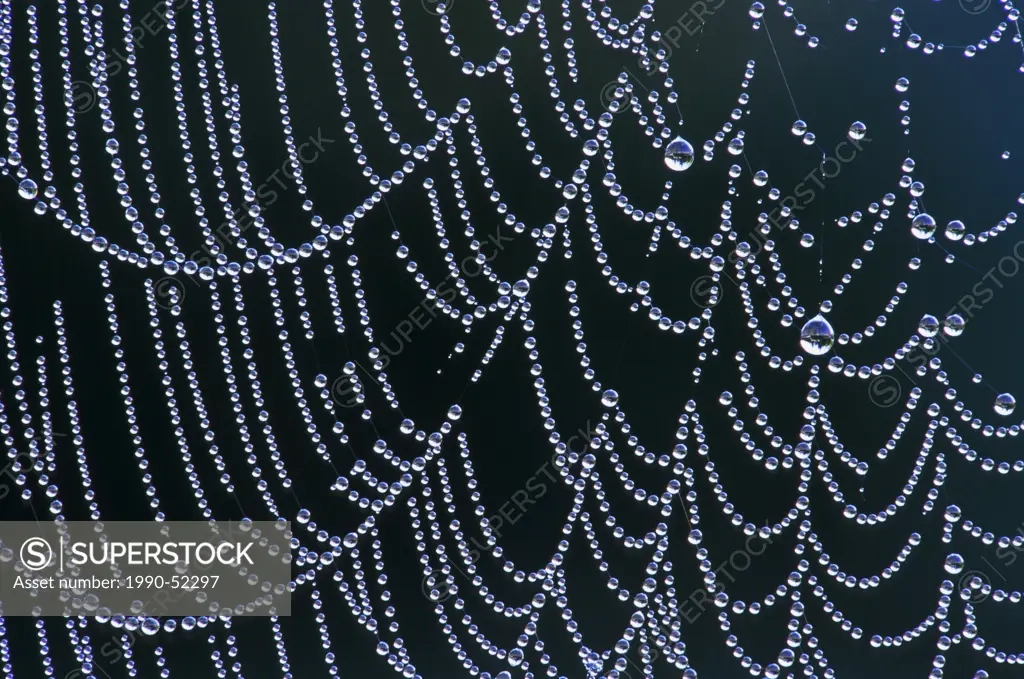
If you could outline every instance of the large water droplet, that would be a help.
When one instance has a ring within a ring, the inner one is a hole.
[[[618,393],[614,390],[609,389],[604,392],[601,399],[602,404],[610,408],[615,407],[619,401],[619,397]]]
[[[29,200],[35,199],[38,193],[38,188],[35,182],[30,179],[25,179],[20,182],[18,190],[19,195],[24,199]]]
[[[947,239],[954,241],[960,241],[966,233],[966,228],[962,221],[954,220],[949,222],[945,230],[945,235]]]
[[[688,169],[694,162],[695,154],[692,145],[681,137],[677,137],[666,146],[664,160],[666,166],[671,170],[679,172]]]
[[[963,333],[965,326],[965,321],[959,314],[952,314],[947,316],[943,325],[943,330],[946,335],[953,337],[959,336]]]
[[[834,331],[831,325],[822,315],[818,314],[804,325],[800,334],[800,345],[808,353],[815,356],[820,356],[829,352],[833,346],[834,338]]]
[[[921,213],[914,218],[911,225],[911,232],[917,238],[923,240],[928,240],[933,236],[937,228],[937,223],[931,216],[926,213]]]
[[[940,324],[938,320],[934,315],[926,314],[921,319],[919,323],[918,330],[921,335],[926,338],[931,338],[937,336],[940,328]]]
[[[1015,399],[1011,394],[1003,393],[998,395],[995,401],[994,409],[997,414],[1003,416],[1009,416],[1014,412],[1015,406]]]
[[[955,553],[947,555],[944,566],[947,573],[955,575],[961,573],[964,567],[964,560],[962,556]]]

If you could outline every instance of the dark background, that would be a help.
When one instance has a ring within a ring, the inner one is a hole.
[[[447,273],[422,179],[433,177],[456,263],[471,253],[462,209],[483,243],[501,222],[469,144],[478,136],[502,203],[526,226],[493,259],[500,280],[521,280],[537,256],[531,230],[547,224],[564,199],[531,162],[500,70],[484,79],[463,76],[443,41],[438,19],[417,3],[402,2],[402,17],[420,88],[437,115],[450,115],[461,96],[472,100],[473,134],[462,121],[453,132],[467,206],[459,206],[443,146],[356,225],[354,246],[331,241],[346,330],[334,331],[320,254],[299,263],[316,338],[305,340],[288,265],[275,268],[299,375],[334,464],[319,459],[294,400],[263,273],[245,277],[246,309],[270,423],[296,485],[281,510],[292,522],[302,507],[331,535],[347,535],[369,514],[329,487],[359,459],[388,484],[399,476],[371,447],[379,438],[405,460],[423,454],[423,444],[398,432],[404,416],[427,433],[437,431],[450,404],[458,403],[482,502],[471,501],[454,432],[442,450],[457,516],[440,507],[443,487],[435,465],[428,468],[444,544],[457,554],[447,522],[458,517],[467,536],[482,540],[470,507],[496,512],[552,457],[524,342],[534,335],[553,414],[563,438],[602,419],[601,394],[582,378],[564,282],[576,280],[587,351],[602,388],[615,388],[639,444],[657,455],[670,452],[685,402],[696,400],[719,482],[747,522],[777,524],[797,500],[798,470],[766,471],[743,447],[717,397],[728,389],[759,448],[771,451],[746,404],[734,355],[745,351],[756,394],[777,435],[795,445],[806,402],[808,367],[771,371],[754,344],[737,286],[727,280],[713,316],[718,354],[698,363],[697,333],[667,334],[609,285],[593,250],[579,198],[571,204],[572,259],[563,257],[562,226],[529,294],[535,329],[491,315],[467,331],[446,317],[415,331],[385,371],[400,404],[392,409],[364,371],[371,367],[347,259],[355,253],[376,340],[396,346],[389,334],[424,298],[404,264],[414,259],[434,286]],[[943,315],[1020,241],[1012,225],[996,240],[968,248],[941,238],[942,225],[957,217],[978,233],[1020,206],[1021,50],[1011,24],[1001,41],[968,60],[962,47],[988,36],[1006,16],[997,6],[973,15],[951,0],[904,4],[910,28],[947,49],[928,56],[892,38],[891,6],[881,2],[813,2],[794,6],[807,37],[773,3],[763,19],[771,33],[751,30],[748,2],[727,0],[695,35],[683,33],[670,58],[686,137],[697,150],[726,122],[742,91],[752,97],[735,129],[745,131],[746,160],[786,196],[861,119],[871,140],[798,216],[816,245],[800,248],[795,232],[773,233],[789,285],[807,310],[831,298],[836,334],[872,325],[902,280],[911,285],[884,327],[861,345],[838,348],[850,363],[879,364],[913,334],[922,313]],[[867,513],[883,511],[917,472],[918,484],[894,519],[871,527],[844,518],[817,470],[808,493],[814,532],[840,570],[860,579],[881,574],[915,531],[923,540],[894,576],[873,589],[848,589],[827,575],[814,554],[795,555],[796,524],[727,582],[731,600],[762,601],[806,557],[802,601],[829,669],[816,665],[817,676],[926,676],[936,652],[937,626],[899,648],[870,648],[871,635],[898,636],[935,613],[947,555],[955,550],[994,587],[1010,591],[1024,583],[1024,570],[957,528],[951,545],[942,544],[943,509],[954,502],[984,531],[1013,537],[1024,520],[1017,475],[984,472],[957,452],[941,427],[917,469],[930,402],[955,415],[933,375],[914,378],[924,393],[895,450],[883,462],[875,458],[896,427],[913,385],[903,361],[883,384],[824,373],[818,391],[847,452],[872,466],[864,478],[847,468],[819,433],[816,441],[848,500]],[[21,368],[38,422],[35,356],[48,358],[54,431],[69,435],[51,308],[62,299],[85,445],[105,520],[151,518],[125,420],[103,297],[114,293],[139,426],[168,519],[200,519],[187,484],[159,382],[142,281],[164,276],[111,261],[113,288],[101,288],[100,256],[17,196],[14,180],[3,183],[2,253]],[[205,283],[178,275],[184,298],[178,318],[161,312],[184,429],[216,517],[270,519],[248,476],[221,369]],[[591,650],[614,646],[634,609],[603,586],[609,576],[638,592],[650,551],[628,550],[610,534],[591,488],[585,503],[610,572],[600,573],[581,524],[563,536],[572,490],[549,482],[547,493],[500,530],[505,556],[526,572],[542,568],[564,537],[569,605]],[[321,3],[292,2],[277,9],[295,142],[318,135],[337,141],[302,169],[317,212],[332,226],[372,194],[343,128]],[[672,175],[633,113],[623,112],[611,127],[617,178],[633,206],[653,211],[666,179],[674,181],[669,218],[701,247],[717,231],[724,200],[732,200],[732,228],[743,241],[773,204],[753,184],[745,163],[719,146],[714,160]],[[143,37],[138,48],[142,103],[131,102],[127,68],[110,79],[112,107],[133,197],[152,234],[156,232],[131,129],[133,107],[142,105],[167,218],[184,253],[201,246],[176,132],[165,29]],[[389,2],[364,3],[366,42],[359,42],[348,2],[335,7],[351,115],[374,173],[386,178],[406,160],[388,140],[369,99],[360,51],[368,48],[384,106],[403,141],[416,147],[433,134],[408,87]],[[266,6],[248,2],[217,2],[216,9],[225,66],[241,92],[245,157],[257,187],[287,160],[273,78]],[[535,22],[511,39],[496,30],[484,3],[456,0],[449,20],[463,57],[479,65],[508,46],[528,127],[554,177],[568,178],[577,167],[586,133],[573,140],[557,120]],[[986,423],[1011,426],[991,411],[996,392],[1014,391],[1022,376],[1018,355],[1020,279],[996,273],[984,284],[996,293],[968,319],[968,331],[937,354],[961,400]],[[703,678],[746,674],[724,641],[729,634],[761,666],[774,662],[788,635],[788,602],[756,615],[731,616],[732,630],[721,631],[714,607],[697,616],[685,600],[702,585],[684,517],[678,510],[667,520],[687,657]],[[674,320],[701,314],[690,289],[710,269],[690,257],[663,226],[658,251],[647,257],[652,227],[624,218],[600,183],[604,170],[595,156],[588,176],[607,264],[626,282],[650,281],[654,303]],[[431,609],[406,507],[410,491],[376,518],[399,633],[419,674],[428,679],[463,674]],[[156,676],[152,650],[161,645],[172,675],[216,676],[210,655],[235,634],[244,677],[281,677],[268,619],[247,619],[230,626],[136,638],[137,676]],[[661,76],[644,76],[634,56],[601,47],[578,6],[571,10],[579,82],[568,79],[561,9],[543,0],[561,101],[581,100],[596,119],[609,83],[627,68],[636,94],[663,87]],[[111,177],[99,110],[85,98],[78,131],[93,228],[113,242],[136,249]],[[326,571],[319,584],[339,677],[386,677],[390,670]],[[55,184],[66,208],[73,207],[53,8],[39,4],[41,62]],[[464,611],[445,601],[448,618],[483,673],[511,669],[476,646],[459,620],[467,613],[498,646],[510,648],[523,627],[488,610],[463,574],[455,572]],[[177,31],[195,162],[214,224],[222,223],[203,127],[190,18],[182,14]],[[705,545],[716,568],[744,549],[745,537],[722,513],[691,434],[686,465],[694,468]],[[282,631],[294,677],[329,676],[307,585],[297,592]],[[237,499],[222,491],[206,451],[172,329],[185,321],[212,426],[238,488]],[[37,181],[41,174],[30,98],[26,3],[14,2],[12,62],[25,163]],[[339,379],[346,361],[358,361],[368,399],[352,405],[350,392],[338,393],[348,446],[331,436],[312,378]],[[651,531],[661,517],[626,494],[606,453],[596,455],[611,511],[631,536]],[[1024,612],[988,599],[976,604],[978,636],[1002,651],[1016,651]],[[912,239],[899,166],[909,155],[941,232],[935,245]],[[561,677],[587,676],[550,595],[537,632]],[[264,211],[276,239],[291,247],[316,235],[292,186]],[[44,676],[32,620],[10,618],[11,665],[19,679]],[[770,281],[752,299],[773,354],[797,356],[799,324],[785,329],[764,305],[782,287]],[[67,519],[85,519],[70,436],[56,437],[58,481]],[[538,585],[518,585],[486,554],[477,565],[491,592],[512,607],[528,604]],[[633,456],[617,426],[609,426],[626,470],[641,487],[660,493],[672,475]],[[1012,672],[962,643],[948,651],[944,677],[964,677],[983,667],[996,677]],[[1017,439],[987,438],[954,420],[968,445],[997,462],[1017,460]],[[76,669],[62,620],[46,620],[55,677]],[[855,642],[832,621],[806,581],[811,574],[864,637]],[[260,467],[273,476],[256,409],[240,384]],[[225,120],[217,116],[232,205],[242,204]],[[73,75],[89,79],[77,15],[72,19]],[[898,197],[880,233],[866,207],[889,191]],[[806,147],[788,132],[796,117],[787,87],[819,145]],[[105,2],[107,42],[121,53],[120,9]],[[687,13],[686,2],[658,5],[655,23],[662,31]],[[922,512],[940,454],[948,468],[931,512]],[[2,396],[16,437],[22,442],[9,370]],[[0,503],[3,519],[32,517],[14,492]],[[100,658],[96,676],[128,677],[128,662]],[[362,536],[359,560],[369,582],[376,580],[370,536]],[[482,305],[495,300],[495,286],[480,277],[466,281]],[[865,263],[840,297],[830,293],[857,256]],[[117,635],[107,626],[89,624],[94,652]],[[954,633],[963,628],[963,602],[954,594],[949,616]],[[488,365],[479,364],[500,324],[505,336]],[[613,7],[618,16],[633,16],[641,3],[619,1]],[[246,371],[236,333],[231,345],[241,382]],[[735,162],[745,171],[729,196],[728,167]],[[864,221],[837,229],[836,218],[863,211]],[[500,8],[513,23],[525,6],[502,1]],[[740,89],[748,60],[755,62],[752,84]],[[659,659],[656,677],[681,673]],[[893,90],[900,75],[912,81],[906,95]],[[535,677],[548,669],[527,649]],[[237,313],[224,297],[229,336]],[[409,261],[393,256],[400,243],[411,248]],[[377,589],[374,616],[387,628]],[[674,106],[665,104],[669,125],[678,128]],[[152,7],[132,2],[135,21]],[[377,498],[355,475],[351,487]],[[35,512],[47,512],[39,490]]]

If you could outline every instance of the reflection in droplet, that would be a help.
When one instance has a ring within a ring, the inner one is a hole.
[[[804,325],[800,334],[800,345],[808,353],[815,356],[822,356],[832,349],[834,338],[834,331],[831,325],[822,315],[818,314]]]
[[[959,314],[951,314],[944,320],[943,329],[944,333],[952,337],[960,336],[963,332],[965,327],[965,321]]]
[[[937,223],[931,216],[926,213],[921,213],[914,217],[911,226],[911,232],[917,238],[923,240],[928,240],[933,236],[937,228]]]
[[[19,183],[18,192],[20,197],[27,200],[35,199],[38,194],[38,188],[35,182],[30,179],[24,179]]]
[[[962,221],[954,220],[948,223],[945,230],[945,235],[947,239],[954,241],[961,241],[966,233],[966,228]]]
[[[154,618],[146,618],[141,625],[142,633],[148,636],[152,636],[158,633],[161,627],[159,621]]]
[[[934,315],[926,314],[921,319],[919,323],[918,330],[921,335],[926,338],[931,338],[938,335],[940,328],[940,324],[938,320]]]
[[[671,170],[679,172],[687,169],[693,164],[695,157],[694,149],[690,143],[680,137],[676,137],[673,141],[668,144],[665,149],[664,161],[666,166]]]
[[[998,395],[995,401],[994,409],[997,414],[1001,416],[1009,416],[1015,411],[1015,400],[1013,396],[1008,393],[1003,393]]]

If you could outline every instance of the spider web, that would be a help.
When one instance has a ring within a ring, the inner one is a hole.
[[[839,49],[840,39],[867,30],[869,21],[805,27],[791,6],[739,8],[760,58],[716,62],[724,47],[708,37],[733,3],[618,13],[612,4],[527,1],[520,14],[500,4],[321,4],[316,22],[284,5],[253,8],[195,0],[152,8],[132,2],[31,7],[3,0],[2,30],[8,146],[3,172],[35,212],[30,229],[62,229],[44,248],[65,248],[93,282],[33,291],[0,280],[12,387],[0,416],[19,516],[108,516],[90,483],[129,450],[136,466],[125,479],[146,497],[129,511],[155,518],[288,518],[299,539],[293,597],[307,601],[328,673],[345,675],[350,650],[328,623],[350,617],[386,665],[406,677],[434,676],[433,660],[415,656],[443,638],[456,665],[478,676],[703,676],[690,625],[709,612],[735,664],[715,666],[767,677],[834,676],[823,627],[885,651],[938,637],[931,676],[941,676],[949,649],[959,645],[1010,664],[1018,659],[978,636],[978,604],[1020,602],[956,553],[945,555],[943,580],[920,621],[899,632],[873,631],[839,607],[846,591],[890,588],[923,539],[914,531],[871,576],[841,562],[814,504],[839,503],[845,523],[876,530],[913,510],[941,514],[944,544],[958,531],[1006,551],[1022,540],[988,533],[945,499],[946,443],[984,471],[1020,472],[1024,463],[998,463],[974,450],[971,437],[1014,438],[1020,430],[973,414],[990,408],[960,401],[937,353],[977,374],[955,348],[978,300],[923,319],[895,352],[877,339],[911,286],[902,281],[859,331],[828,322],[849,286],[878,272],[868,262],[886,225],[939,257],[911,256],[910,273],[945,262],[968,281],[1012,279],[1005,257],[986,273],[957,254],[957,247],[997,242],[1017,218],[1011,211],[984,231],[931,218],[911,152],[888,188],[837,217],[827,188],[852,181],[874,191],[872,151],[906,141],[916,76],[893,78],[895,121],[866,125],[804,122],[784,61],[795,43],[810,54]],[[69,676],[100,676],[88,630],[112,626],[123,659],[140,631],[159,640],[142,672],[170,676],[172,633],[208,627],[224,631],[210,660],[219,676],[272,674],[247,660],[230,630],[251,622],[210,618],[39,620],[31,628],[47,668],[59,635],[74,649]],[[1021,50],[1017,9],[975,2],[962,10],[991,24],[975,44],[945,46],[911,32],[914,13],[894,9],[884,25],[896,48],[938,60],[958,51],[973,64]],[[848,397],[900,415],[872,461],[853,454],[838,412]],[[872,511],[861,483],[918,435],[922,443],[897,495]],[[758,487],[716,458],[720,446],[796,488],[786,500],[753,507]],[[115,374],[118,453],[93,453],[99,410],[85,401]],[[646,351],[660,359],[642,380],[673,382],[670,402],[651,408],[623,385]],[[222,46],[222,32],[259,14],[263,71]],[[538,403],[540,428],[486,411],[485,388]],[[705,67],[728,98],[700,106],[678,61]],[[283,36],[296,29],[322,50],[316,73],[292,67]],[[794,551],[780,577],[736,583],[777,542]],[[747,134],[759,106],[793,115],[770,139]],[[271,618],[277,674],[290,676],[288,620]],[[76,355],[88,332],[105,333],[104,376]],[[418,67],[412,55],[429,28],[432,41],[447,69]],[[556,516],[558,536],[534,542],[513,527]],[[330,98],[341,125],[311,125],[310,102]],[[254,120],[246,103],[261,79],[273,121]],[[484,464],[493,449],[517,458],[503,483]],[[771,401],[798,374],[805,385],[799,405]],[[282,140],[287,160],[279,169],[259,158],[262,146]],[[784,645],[754,652],[768,627],[787,630]],[[721,533],[740,539],[743,547],[721,553],[708,537]],[[1004,414],[1012,413],[1012,399],[977,375]],[[467,91],[439,93],[454,64]],[[26,313],[14,313],[20,294],[50,298]],[[696,573],[700,584],[690,596],[675,584]],[[497,135],[516,137],[516,151],[490,145]],[[591,587],[607,589],[607,603],[589,602]],[[756,90],[764,71],[777,80],[769,91]],[[25,355],[39,351],[34,386]],[[537,186],[525,201],[508,187]],[[548,494],[561,508],[532,509]],[[180,149],[160,148],[175,128]],[[628,323],[598,326],[626,310]],[[273,142],[263,123],[282,126]],[[112,194],[100,158],[111,164]]]

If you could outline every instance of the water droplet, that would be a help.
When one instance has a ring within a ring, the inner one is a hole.
[[[858,141],[863,140],[866,136],[866,125],[859,121],[852,123],[847,134],[851,140]]]
[[[940,328],[940,324],[938,320],[934,315],[926,314],[920,320],[918,328],[918,332],[925,338],[931,338],[937,336]]]
[[[953,220],[948,223],[945,230],[945,234],[946,238],[952,241],[960,241],[966,233],[966,227],[960,220]]]
[[[937,228],[937,223],[931,216],[926,213],[921,213],[914,217],[911,226],[911,232],[917,238],[923,240],[928,240],[933,236]]]
[[[30,200],[34,199],[38,194],[38,188],[35,182],[30,179],[24,179],[19,183],[18,193],[23,199]]]
[[[952,337],[960,336],[963,332],[965,327],[965,321],[959,314],[950,314],[945,320],[943,326],[944,333]]]
[[[818,314],[804,325],[800,334],[800,345],[808,353],[815,356],[820,356],[829,352],[833,346],[834,338],[834,331],[831,325],[822,315]]]
[[[1014,412],[1015,406],[1015,399],[1011,394],[1005,393],[997,395],[994,406],[994,409],[997,414],[1001,416],[1009,416]]]
[[[687,170],[694,162],[695,154],[692,145],[681,137],[677,137],[666,146],[664,158],[665,165],[671,170],[678,172]]]
[[[964,560],[962,556],[955,553],[947,555],[944,566],[947,573],[954,575],[961,573],[964,567]]]
[[[601,399],[602,404],[607,407],[612,408],[617,406],[619,399],[619,394],[614,390],[609,389],[604,392]]]

